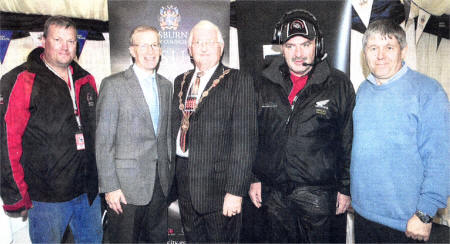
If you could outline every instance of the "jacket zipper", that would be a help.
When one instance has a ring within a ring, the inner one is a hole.
[[[291,109],[291,110],[287,119],[286,124],[287,125],[289,124],[290,120],[291,117],[294,111],[295,105],[298,99],[298,94],[294,97],[291,107],[290,105]]]

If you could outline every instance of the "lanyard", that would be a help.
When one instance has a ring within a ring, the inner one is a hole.
[[[81,126],[80,115],[79,111],[77,107],[75,91],[75,85],[69,67],[67,68],[69,81],[71,85],[71,87],[68,86],[72,100],[74,111],[74,112],[78,126],[79,130],[81,130]]]
[[[77,106],[75,92],[75,86],[70,69],[67,66],[67,71],[69,83],[67,84],[73,105],[74,113],[79,130],[81,131],[81,123],[79,113]],[[46,65],[49,69],[50,70],[59,77],[64,80],[50,65],[45,62]]]

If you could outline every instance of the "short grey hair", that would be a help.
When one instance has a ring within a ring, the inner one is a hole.
[[[217,41],[222,44],[224,44],[224,40],[221,32],[218,26],[207,20],[200,20],[191,30],[188,39],[188,46],[191,47],[192,45],[193,38],[194,32],[196,29],[203,28],[209,28],[215,30],[217,34]]]
[[[130,46],[134,45],[134,41],[133,38],[135,34],[141,32],[145,32],[147,31],[156,33],[158,40],[158,44],[160,44],[160,37],[159,32],[155,27],[146,25],[140,25],[136,27],[131,31],[129,38],[129,44]]]
[[[374,34],[379,34],[383,36],[387,36],[389,38],[395,37],[399,44],[402,50],[407,46],[406,38],[406,34],[404,30],[397,24],[392,21],[394,20],[388,19],[380,19],[374,21],[370,23],[362,39],[363,49],[365,49],[369,38],[371,36]]]

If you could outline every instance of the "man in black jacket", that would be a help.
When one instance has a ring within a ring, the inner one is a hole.
[[[61,16],[49,17],[45,24],[42,46],[33,50],[25,63],[15,68],[3,76],[0,83],[1,186],[1,196],[4,203],[3,209],[8,212],[20,212],[25,217],[28,213],[31,242],[36,243],[60,243],[66,228],[69,224],[76,243],[100,243],[102,239],[100,200],[98,194],[98,183],[94,149],[95,123],[95,109],[97,93],[94,77],[73,61],[75,57],[77,42],[75,25],[69,18]]]
[[[353,86],[345,74],[330,67],[325,60],[326,54],[323,48],[323,41],[316,18],[309,12],[302,10],[294,10],[285,14],[277,25],[273,41],[282,44],[282,56],[276,56],[262,73],[262,77],[256,85],[258,96],[258,116],[259,142],[257,156],[253,166],[253,172],[256,178],[249,191],[250,198],[256,207],[264,206],[268,242],[330,242],[330,223],[332,215],[344,213],[350,204],[349,189],[349,172],[352,135],[352,113],[355,98]]]

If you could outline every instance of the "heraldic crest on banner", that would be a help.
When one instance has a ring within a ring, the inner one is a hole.
[[[160,26],[162,30],[176,30],[178,29],[181,18],[180,14],[179,13],[178,7],[172,5],[168,5],[166,6],[162,6],[160,10],[160,15],[159,20]]]

